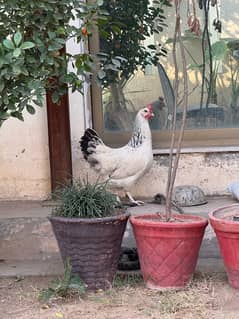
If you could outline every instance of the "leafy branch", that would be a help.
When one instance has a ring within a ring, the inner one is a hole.
[[[45,89],[49,89],[53,91],[53,102],[57,103],[62,95],[66,93],[69,86],[73,90],[82,91],[83,84],[84,80],[88,80],[94,67],[94,56],[86,52],[82,52],[80,43],[84,42],[87,46],[88,37],[94,32],[94,26],[99,25],[103,28],[108,15],[106,11],[101,8],[103,2],[98,0],[92,1],[89,4],[79,0],[48,0],[28,1],[0,0],[0,125],[9,118],[15,117],[23,121],[23,113],[25,109],[32,114],[36,113],[33,103],[38,106],[43,106]],[[75,54],[65,52],[65,43],[73,37],[78,45],[79,51]],[[72,21],[81,21],[81,24],[73,24]],[[71,70],[67,69],[71,65]]]

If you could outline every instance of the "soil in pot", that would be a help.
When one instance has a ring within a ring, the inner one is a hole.
[[[171,222],[165,222],[163,217],[153,214],[144,214],[146,215],[134,216],[130,218],[136,240],[142,274],[147,287],[154,289],[179,288],[183,287],[189,283],[195,270],[199,251],[204,233],[206,227],[208,223],[206,219],[199,216],[174,214]]]
[[[233,288],[239,289],[239,204],[234,204],[228,206],[219,208],[213,211],[209,214],[210,223],[215,231],[219,245],[221,254],[227,274],[229,283]]]

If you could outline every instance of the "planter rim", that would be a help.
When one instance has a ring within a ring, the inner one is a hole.
[[[126,219],[130,216],[130,213],[126,212],[118,215],[106,217],[92,218],[81,218],[73,217],[75,218],[52,216],[48,216],[48,219],[51,221],[58,221],[64,223],[68,223],[83,224],[81,223],[88,224],[113,222],[115,221],[122,220],[122,221]]]
[[[155,214],[150,213],[152,214],[145,214],[141,215],[133,216],[130,217],[130,222],[135,225],[142,226],[142,225],[151,227],[170,228],[179,228],[177,229],[184,228],[203,227],[207,227],[208,221],[205,217],[192,215],[186,214],[188,215],[182,214],[172,214],[172,217],[176,217],[185,220],[182,224],[182,222],[172,222],[158,221],[148,220],[148,218],[153,218],[157,215],[154,213]]]
[[[239,222],[233,221],[219,216],[215,216],[215,214],[228,210],[228,214],[229,216],[233,216],[233,213],[230,213],[229,210],[231,209],[238,208],[238,213],[239,211],[239,203],[234,204],[228,205],[215,209],[209,213],[209,217],[210,223],[214,229],[225,232],[232,233],[238,233],[239,231]]]
[[[227,209],[233,208],[237,208],[237,206],[239,210],[239,203],[235,203],[237,204],[232,204],[220,207],[217,208],[210,212],[209,211],[209,216],[210,220],[217,221],[221,221],[231,224],[235,225],[235,222],[233,221],[227,220],[223,218],[221,218],[217,216],[214,215],[217,213],[222,212]]]

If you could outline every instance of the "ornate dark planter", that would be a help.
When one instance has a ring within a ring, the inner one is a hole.
[[[68,259],[72,267],[72,273],[78,274],[87,286],[87,290],[107,289],[111,287],[115,275],[120,254],[122,240],[129,214],[123,214],[112,217],[98,218],[76,218],[54,217],[49,217],[54,233],[56,237],[63,261]]]

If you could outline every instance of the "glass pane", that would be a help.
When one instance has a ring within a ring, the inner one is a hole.
[[[196,16],[200,22],[201,34],[189,31],[190,23],[193,13],[192,1],[184,1],[182,29],[184,33],[184,44],[186,52],[189,72],[189,108],[187,114],[187,129],[195,129],[239,127],[239,28],[238,24],[239,14],[239,1],[227,1],[223,0],[216,6],[210,6],[209,13],[209,26],[211,51],[207,43],[204,50],[205,60],[205,76],[203,70],[202,31],[203,27],[204,13],[198,6],[198,1],[196,1]],[[169,130],[172,121],[171,106],[166,101],[172,101],[170,94],[170,86],[162,75],[163,71],[157,66],[147,65],[144,71],[139,67],[127,80],[119,76],[118,81],[109,84],[103,91],[104,126],[106,131],[128,131],[132,129],[134,118],[137,110],[148,104],[153,104],[155,116],[150,125],[153,130]],[[172,44],[165,44],[167,40],[172,38],[174,29],[174,7],[166,8],[167,26],[162,33],[155,33],[144,40],[145,45],[152,44],[156,45],[164,43],[167,49],[168,53],[166,58],[160,57],[160,61],[168,77],[172,88],[174,84],[174,70],[172,62]],[[179,102],[177,114],[178,124],[182,115],[181,106]],[[210,50],[212,62],[212,73],[209,72]],[[220,32],[220,21],[222,26]],[[167,99],[165,96],[167,90]]]

